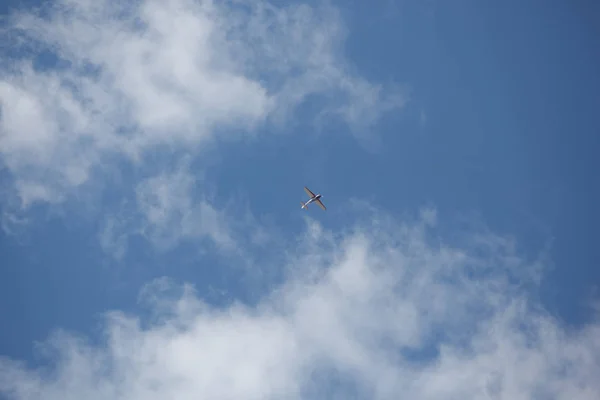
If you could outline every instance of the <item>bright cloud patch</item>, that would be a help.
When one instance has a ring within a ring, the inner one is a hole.
[[[0,79],[0,155],[14,178],[17,199],[25,207],[36,201],[60,202],[74,189],[90,181],[95,172],[101,172],[118,154],[143,165],[145,153],[150,150],[172,151],[184,148],[190,150],[217,133],[231,135],[233,131],[251,132],[266,121],[282,122],[310,95],[323,95],[326,100],[323,112],[338,114],[351,125],[375,122],[382,112],[401,105],[396,95],[389,96],[380,88],[349,72],[340,53],[344,30],[334,10],[297,5],[277,7],[265,2],[224,2],[172,0],[147,0],[132,2],[104,0],[64,0],[54,2],[38,14],[23,12],[11,16],[5,36],[11,40],[11,57],[4,59]]]
[[[162,399],[166,398],[275,399],[355,398],[395,399],[400,396],[413,399],[483,398],[498,399],[596,399],[600,393],[600,324],[596,322],[579,330],[568,330],[532,302],[522,284],[535,282],[538,269],[517,256],[508,242],[489,234],[468,235],[461,246],[451,246],[430,238],[431,215],[411,226],[375,217],[368,226],[357,226],[351,234],[339,235],[312,224],[299,247],[287,254],[301,254],[286,260],[290,278],[253,308],[238,304],[223,308],[211,307],[188,286],[180,288],[164,279],[153,283],[141,294],[154,316],[147,321],[115,311],[106,318],[106,342],[98,347],[65,333],[57,334],[47,344],[53,353],[51,373],[32,370],[6,359],[0,363],[0,390],[15,399]]]

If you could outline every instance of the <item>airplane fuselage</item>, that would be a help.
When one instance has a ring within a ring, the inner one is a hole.
[[[304,206],[303,208],[317,200],[321,198],[321,194],[318,194],[308,200],[305,204],[304,202]]]

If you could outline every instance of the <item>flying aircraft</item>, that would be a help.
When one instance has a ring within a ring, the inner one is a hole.
[[[306,187],[304,187],[304,189],[307,194],[310,198],[306,203],[305,203],[301,201],[301,208],[303,209],[307,209],[307,206],[312,203],[315,202],[324,210],[326,210],[326,208],[320,199],[322,197],[320,193],[315,195],[311,190]]]

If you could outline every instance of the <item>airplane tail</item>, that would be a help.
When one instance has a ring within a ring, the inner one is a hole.
[[[303,202],[301,200],[300,204],[301,202],[301,208],[304,209],[306,208],[307,210],[307,205]]]

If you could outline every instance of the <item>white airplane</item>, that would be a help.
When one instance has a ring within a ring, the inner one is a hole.
[[[306,203],[305,203],[301,201],[301,208],[303,209],[307,209],[307,206],[312,203],[315,202],[324,210],[326,210],[326,208],[320,199],[322,197],[320,193],[316,195],[306,187],[304,187],[305,192],[307,193],[310,198]]]

